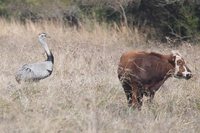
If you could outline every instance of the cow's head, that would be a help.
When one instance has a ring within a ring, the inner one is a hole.
[[[181,55],[178,51],[172,51],[173,60],[175,69],[174,76],[174,77],[179,78],[181,78],[190,79],[192,76],[191,70],[187,67],[184,60]]]

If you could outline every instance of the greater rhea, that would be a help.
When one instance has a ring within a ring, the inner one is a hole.
[[[54,57],[52,53],[49,49],[47,44],[45,40],[46,38],[50,38],[49,37],[46,33],[42,33],[40,34],[39,35],[39,41],[41,45],[44,49],[47,56],[47,59],[45,61],[41,62],[39,62],[31,64],[26,64],[21,67],[17,72],[15,76],[17,82],[20,83],[22,82],[20,81],[29,82],[33,82],[40,81],[42,79],[46,78],[52,74],[54,61]]]

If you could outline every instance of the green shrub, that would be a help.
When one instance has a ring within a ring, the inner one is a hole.
[[[128,25],[130,28],[135,27],[142,27],[142,29],[146,29],[145,26],[147,27],[154,28],[157,33],[157,35],[154,33],[148,33],[160,39],[166,36],[174,37],[180,40],[184,40],[191,39],[200,33],[200,3],[196,1],[180,0],[126,0],[128,1],[120,0],[81,0],[17,0],[0,0],[0,16],[7,18],[15,18],[20,21],[25,22],[27,19],[36,22],[41,19],[52,20],[61,20],[65,22],[71,20],[84,21],[83,19],[92,21],[93,20],[100,22],[109,24],[114,22],[119,25],[124,24]]]
[[[198,31],[199,20],[198,18],[195,14],[195,7],[192,5],[175,5],[175,9],[176,8],[178,9],[173,16],[170,17],[169,21],[165,21],[164,26],[167,27],[168,31],[166,34],[171,35],[177,37],[179,37],[181,39],[189,39],[199,32]]]
[[[139,13],[137,20],[139,23],[138,25],[144,25],[144,24],[152,26],[156,28],[158,32],[159,36],[162,35],[161,38],[165,38],[163,37],[168,36],[174,37],[180,40],[185,40],[190,39],[196,35],[199,31],[198,26],[199,28],[199,19],[196,14],[196,6],[198,6],[194,3],[188,3],[186,0],[182,1],[175,1],[167,2],[164,0],[156,0],[156,2],[153,0],[141,0],[143,1],[140,5],[140,7],[137,13],[138,15]]]

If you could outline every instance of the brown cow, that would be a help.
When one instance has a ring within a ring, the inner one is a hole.
[[[167,79],[172,76],[179,78],[182,78],[189,79],[192,77],[192,73],[186,65],[184,60],[180,54],[180,53],[176,51],[172,51],[172,54],[167,55],[163,55],[158,53],[152,52],[148,53],[143,51],[139,52],[134,51],[130,51],[125,53],[121,56],[120,61],[118,68],[118,77],[121,82],[125,92],[128,101],[128,105],[133,107],[137,107],[140,111],[142,105],[142,101],[143,95],[148,96],[150,102],[154,98],[154,94]]]

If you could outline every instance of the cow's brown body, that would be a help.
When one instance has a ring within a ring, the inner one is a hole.
[[[164,55],[152,52],[151,53],[145,52],[139,52],[131,51],[126,53],[125,53],[121,56],[119,65],[118,70],[118,76],[121,82],[125,92],[128,101],[128,105],[130,106],[134,106],[140,109],[142,102],[143,95],[149,96],[150,98],[150,102],[153,98],[155,93],[166,80],[169,77],[174,73],[175,69],[175,65],[174,58],[172,54],[168,55]]]

